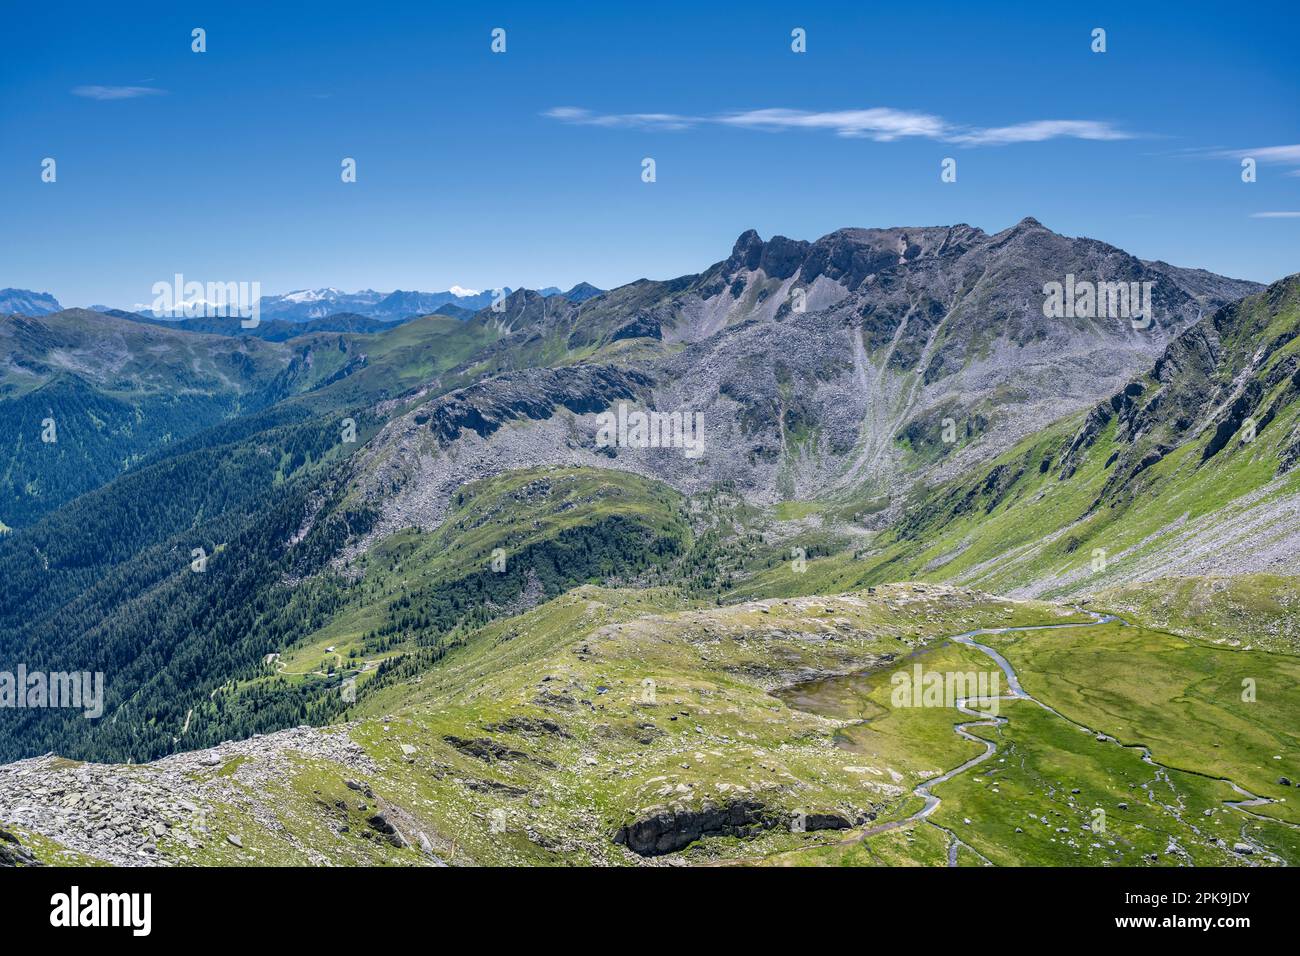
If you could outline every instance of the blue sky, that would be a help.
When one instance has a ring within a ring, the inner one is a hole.
[[[51,292],[66,304],[149,302],[151,285],[178,272],[198,281],[260,281],[264,294],[308,287],[438,289],[617,283],[697,272],[724,256],[743,229],[810,239],[840,227],[970,223],[995,232],[1030,214],[1057,231],[1103,239],[1141,256],[1266,281],[1300,270],[1300,215],[1300,198],[1300,18],[1285,4],[1176,4],[1145,12],[1133,4],[923,4],[673,3],[639,4],[510,4],[369,3],[5,4],[0,83],[0,284]],[[1241,183],[1239,152],[1261,157],[1257,183]],[[358,182],[340,182],[342,158],[357,159]],[[1107,53],[1090,52],[1092,28],[1107,29]],[[957,183],[939,181],[944,157],[957,159]],[[207,53],[190,52],[193,27],[207,30]],[[40,182],[43,158],[57,160],[57,183]],[[505,28],[507,53],[492,54],[490,31]],[[790,51],[794,27],[807,30],[807,53]],[[645,156],[655,158],[657,182],[640,179]]]

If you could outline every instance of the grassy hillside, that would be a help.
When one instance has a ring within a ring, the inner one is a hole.
[[[722,835],[702,848],[705,860],[748,857],[761,849],[803,845],[807,837],[789,832],[795,812],[834,814],[850,823],[906,815],[919,803],[899,782],[917,781],[975,749],[950,734],[951,716],[929,708],[907,711],[865,740],[863,753],[847,753],[835,743],[845,721],[796,710],[771,691],[799,678],[858,669],[901,657],[937,636],[979,624],[1026,623],[1067,617],[1051,607],[1011,603],[942,588],[900,587],[862,595],[706,609],[691,608],[663,589],[612,590],[584,585],[525,613],[470,632],[439,665],[375,684],[337,731],[289,731],[275,754],[273,736],[221,747],[210,765],[205,754],[184,755],[137,769],[146,786],[176,762],[189,768],[170,800],[184,800],[202,811],[156,844],[158,854],[191,862],[300,862],[315,853],[338,862],[356,862],[377,847],[367,818],[379,806],[394,808],[411,843],[423,831],[440,856],[453,862],[634,864],[650,859],[614,841],[618,830],[673,807],[695,812],[710,806],[749,805],[756,845]],[[31,799],[18,789],[0,787],[0,823],[16,827],[7,800]],[[420,862],[418,851],[381,849],[395,861]],[[645,678],[657,681],[652,700],[644,695]],[[69,784],[78,767],[60,765]],[[237,833],[243,848],[227,842],[225,833]],[[348,778],[369,792],[347,789]]]
[[[190,392],[246,392],[269,380],[288,363],[283,350],[262,341],[183,332],[80,309],[74,309],[38,317],[10,316],[0,320],[0,397],[13,398],[34,390],[61,375],[74,375],[104,390],[145,392],[162,390],[175,394]]]
[[[1300,582],[1297,578],[1263,574],[1226,577],[1167,578],[1109,588],[1089,599],[1088,606],[1123,615],[1131,615],[1169,632],[1237,647],[1258,648],[1275,652],[1300,655]]]
[[[365,507],[350,502],[336,466],[344,453],[330,424],[311,434],[301,425],[200,449],[132,474],[0,544],[0,564],[10,585],[0,603],[0,618],[9,633],[4,658],[54,670],[75,659],[82,669],[112,674],[103,726],[60,711],[20,711],[8,717],[3,756],[57,749],[66,755],[99,759],[144,759],[255,732],[331,719],[345,708],[337,689],[345,674],[360,673],[362,688],[398,650],[413,652],[407,668],[436,661],[464,630],[537,603],[581,582],[637,578],[674,559],[691,541],[674,492],[635,476],[552,470],[515,474],[464,489],[450,519],[436,534],[399,534],[347,572],[331,562],[345,542],[366,532],[373,517]],[[202,547],[209,559],[201,574],[192,569],[192,549]],[[493,550],[504,552],[504,570],[492,569]]]
[[[276,650],[278,657],[261,676],[239,684],[228,696],[256,700],[290,687],[315,687],[315,693],[334,693],[343,680],[353,678],[363,700],[376,676],[384,683],[437,662],[469,632],[493,619],[509,616],[586,582],[637,581],[654,576],[689,548],[691,531],[682,514],[680,497],[663,486],[629,474],[555,468],[514,472],[472,484],[461,492],[447,521],[431,534],[413,528],[390,537],[358,559],[343,579],[341,604],[332,608],[329,623]]]
[[[970,629],[1081,620],[1071,610],[933,585],[894,585],[835,596],[757,601],[723,608],[694,605],[666,589],[579,587],[529,611],[466,632],[438,664],[375,681],[336,729],[299,729],[133,769],[147,805],[179,821],[154,846],[158,856],[191,863],[483,863],[539,865],[754,862],[773,864],[895,865],[902,864],[1236,865],[1300,860],[1291,801],[1238,810],[1225,776],[1266,797],[1287,798],[1276,777],[1295,773],[1297,713],[1295,658],[1225,648],[1137,627],[1099,626],[986,636],[1012,661],[1026,690],[1056,713],[1029,701],[1002,702],[1003,726],[971,728],[999,749],[988,761],[935,787],[942,803],[930,818],[907,821],[923,805],[912,789],[981,753],[983,747],[954,733],[954,724],[971,720],[950,706],[899,706],[892,694],[894,673],[988,670],[987,656],[942,638]],[[38,778],[95,796],[117,770],[45,761]],[[26,835],[33,829],[14,822],[29,782],[0,767],[0,824]],[[46,859],[84,851],[90,838],[73,825],[29,841]],[[1240,702],[1238,678],[1260,673],[1258,701]],[[1146,762],[1136,744],[1149,746],[1156,764]]]

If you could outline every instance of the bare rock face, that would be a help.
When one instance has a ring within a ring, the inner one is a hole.
[[[485,378],[430,401],[389,422],[359,461],[352,481],[381,513],[378,536],[411,525],[436,526],[450,494],[468,479],[536,465],[581,465],[634,471],[690,493],[727,481],[755,502],[817,496],[866,484],[885,490],[894,505],[917,483],[946,479],[994,456],[1048,423],[1118,394],[1198,318],[1258,288],[1256,284],[1141,260],[1099,241],[1061,236],[1029,218],[993,236],[971,226],[840,230],[811,243],[777,236],[765,242],[752,229],[739,237],[729,257],[698,275],[664,282],[639,281],[578,303],[517,291],[499,314],[487,309],[475,318],[509,332],[475,367]],[[702,415],[705,452],[691,458],[672,448],[596,447],[596,415],[620,402],[648,411]],[[1140,328],[1128,316],[1050,317],[1044,307],[1047,284],[1068,282],[1150,283],[1154,322]],[[566,361],[546,368],[520,368],[561,344],[573,351],[619,344],[601,364]]]
[[[508,423],[551,418],[561,408],[577,414],[601,411],[617,400],[632,398],[650,385],[651,378],[638,372],[597,365],[582,365],[559,369],[530,369],[462,389],[431,403],[426,412],[429,429],[444,447],[458,439],[464,429],[486,438]],[[417,423],[426,416],[416,415]]]

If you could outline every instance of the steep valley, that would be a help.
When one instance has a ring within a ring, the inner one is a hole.
[[[0,670],[95,671],[106,675],[103,719],[61,709],[0,709],[0,861],[137,865],[1292,865],[1300,863],[1300,630],[1300,276],[1265,287],[1137,258],[1096,240],[1063,237],[1030,218],[993,235],[969,226],[840,230],[812,243],[743,233],[729,256],[699,274],[575,296],[518,291],[470,316],[429,315],[381,330],[347,316],[296,335],[233,336],[78,310],[0,320],[0,418],[13,442],[0,483]],[[1043,289],[1066,276],[1153,285],[1154,320],[1046,314]],[[619,408],[701,418],[703,448],[597,437]],[[894,691],[922,671],[998,679],[1001,691],[922,703]],[[42,420],[54,419],[59,441],[41,441]]]

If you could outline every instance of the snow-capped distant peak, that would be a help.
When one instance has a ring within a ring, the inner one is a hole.
[[[341,294],[339,290],[334,288],[326,288],[315,290],[301,290],[288,293],[282,297],[282,301],[295,302],[310,302],[335,297]]]
[[[448,291],[460,298],[480,295],[480,290],[476,290],[462,287],[453,284]]]

